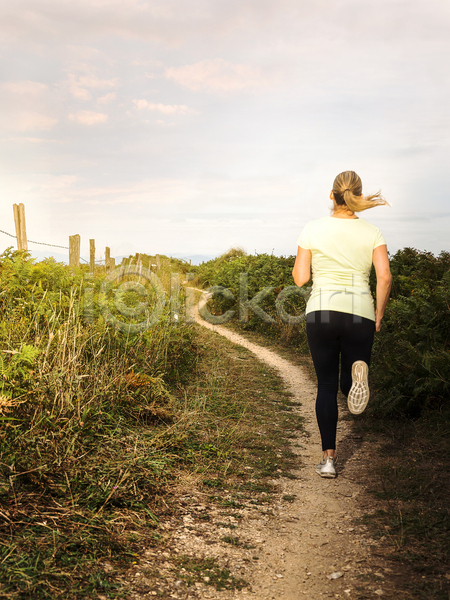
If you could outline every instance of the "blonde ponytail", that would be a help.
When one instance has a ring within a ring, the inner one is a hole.
[[[341,173],[335,178],[332,189],[335,201],[338,206],[342,206],[346,205],[351,212],[360,212],[379,205],[389,205],[387,201],[383,198],[380,191],[375,194],[367,196],[362,196],[362,183],[360,177],[353,171],[346,171]]]

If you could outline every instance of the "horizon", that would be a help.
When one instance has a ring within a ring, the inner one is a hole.
[[[145,256],[154,256],[159,255],[170,259],[181,260],[188,262],[192,260],[192,266],[198,266],[205,262],[217,259],[236,248],[242,250],[239,246],[235,248],[230,248],[216,255],[206,255],[179,253],[171,255],[167,255],[162,253],[154,253],[150,254],[142,252],[139,253]],[[29,248],[30,258],[34,259],[37,263],[53,257],[55,261],[60,263],[69,264],[69,256],[55,252],[50,253],[46,253],[42,251],[35,251]],[[418,249],[408,245],[403,248],[399,248],[394,252],[388,251],[390,259],[398,252],[410,248],[421,253],[431,253],[436,259],[441,254],[450,251],[445,249],[438,252],[434,253],[425,249]],[[295,253],[289,254],[277,254],[270,252],[257,252],[253,253],[244,251],[246,255],[265,254],[287,258],[291,257],[295,258]],[[125,258],[128,259],[133,257],[137,253],[124,255],[111,255],[116,261],[116,268],[121,260]],[[104,253],[96,248],[96,262],[99,267],[104,261]],[[84,256],[80,255],[80,265],[89,265],[89,255]],[[1,254],[12,246],[6,246],[0,254]],[[18,250],[14,246],[12,250]]]

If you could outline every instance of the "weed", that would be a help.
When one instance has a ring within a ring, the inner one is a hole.
[[[176,559],[179,569],[176,576],[185,581],[188,586],[192,586],[195,582],[200,582],[207,585],[215,587],[217,591],[228,590],[239,590],[250,587],[248,583],[244,580],[233,577],[228,569],[222,569],[212,558],[202,559],[198,559],[184,555]]]
[[[237,526],[231,523],[217,522],[215,524],[220,527],[232,529],[237,529]]]
[[[380,507],[374,514],[366,515],[364,521],[375,539],[386,540],[395,548],[397,560],[408,566],[413,574],[413,580],[409,582],[407,588],[414,598],[440,599],[450,592],[450,582],[444,577],[448,570],[450,549],[450,511],[448,507],[448,498],[450,494],[450,483],[442,474],[445,464],[445,458],[450,451],[449,421],[450,415],[447,411],[428,411],[425,417],[417,421],[400,420],[382,424],[372,419],[361,420],[358,425],[361,430],[380,432],[381,425],[384,444],[380,451],[384,460],[371,465],[372,494],[378,498]]]
[[[281,499],[287,502],[294,502],[296,498],[296,495],[283,495]]]
[[[229,544],[234,546],[238,546],[241,545],[241,542],[240,542],[238,537],[229,536],[225,536],[219,539],[222,541]]]

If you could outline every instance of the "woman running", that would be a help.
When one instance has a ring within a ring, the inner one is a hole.
[[[298,240],[298,251],[293,270],[294,281],[299,288],[310,280],[312,271],[313,285],[306,309],[306,327],[308,342],[318,381],[318,390],[316,402],[316,414],[322,442],[323,456],[315,471],[322,477],[334,478],[336,474],[336,434],[338,415],[337,396],[339,384],[339,362],[340,366],[340,389],[347,398],[350,412],[358,414],[364,411],[369,399],[368,368],[375,331],[379,332],[392,284],[386,243],[382,234],[377,227],[357,217],[355,213],[377,206],[388,204],[379,192],[369,196],[363,196],[361,179],[354,171],[346,171],[336,176],[330,196],[333,202],[332,215],[308,222],[302,231]],[[373,264],[375,268],[377,282],[376,289],[376,310],[369,288],[369,276]]]

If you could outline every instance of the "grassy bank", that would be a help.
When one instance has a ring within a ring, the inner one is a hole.
[[[213,346],[206,334],[194,325],[173,322],[170,304],[154,328],[128,336],[107,324],[94,304],[101,279],[87,280],[95,300],[86,320],[83,273],[72,273],[68,268],[51,263],[33,264],[16,254],[8,254],[1,262],[2,292],[0,306],[2,325],[0,333],[2,381],[0,405],[2,423],[0,469],[0,597],[18,599],[128,597],[134,590],[129,571],[144,547],[165,547],[164,518],[179,510],[181,491],[200,489],[229,510],[244,501],[267,503],[274,486],[266,481],[288,473],[295,463],[286,445],[302,421],[293,415],[290,401],[280,388],[279,380],[244,351],[216,339]],[[205,568],[218,573],[211,585],[224,586],[224,576],[216,566],[181,558],[183,572],[192,584]],[[156,575],[148,574],[160,591],[165,586]],[[127,305],[140,302],[128,291]],[[243,585],[231,577],[229,585]]]

